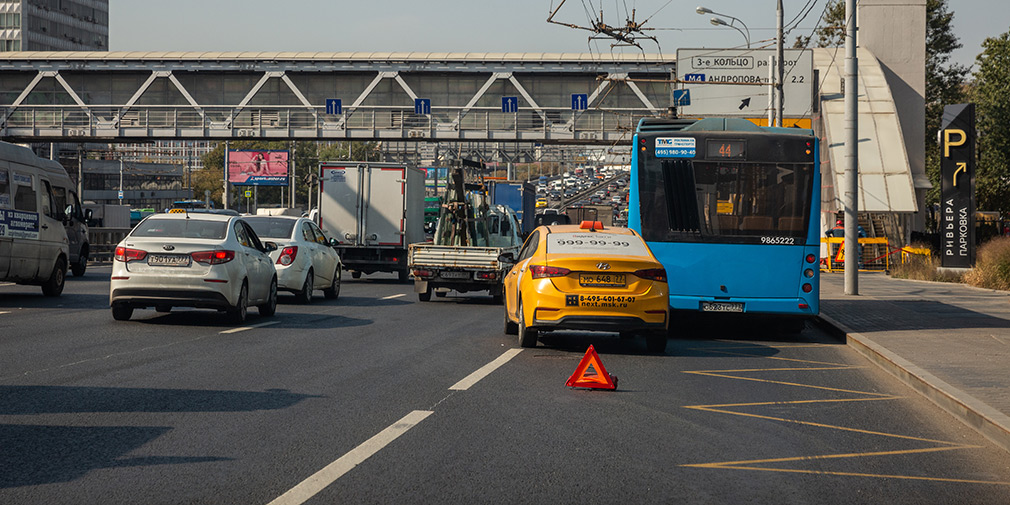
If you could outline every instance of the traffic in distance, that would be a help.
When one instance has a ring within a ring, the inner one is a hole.
[[[385,163],[322,162],[317,207],[303,217],[294,209],[275,211],[289,216],[245,216],[198,201],[180,201],[175,208],[143,218],[115,249],[109,301],[115,320],[131,319],[134,309],[152,308],[165,313],[176,307],[213,308],[241,322],[249,305],[268,317],[275,310],[277,291],[292,292],[300,302],[308,303],[316,290],[336,299],[344,269],[354,278],[378,272],[394,272],[402,283],[412,279],[420,301],[452,292],[483,292],[505,306],[506,331],[518,324],[521,346],[535,345],[537,331],[549,331],[568,315],[539,316],[565,306],[540,307],[545,291],[529,287],[531,282],[566,293],[568,288],[597,288],[587,296],[629,295],[626,301],[606,309],[612,324],[585,323],[582,327],[631,334],[645,321],[667,327],[669,313],[660,314],[643,293],[664,290],[665,310],[770,317],[788,331],[801,331],[807,319],[818,314],[818,145],[810,130],[759,127],[748,121],[729,119],[682,120],[642,119],[636,132],[631,166],[627,172],[611,167],[581,167],[557,176],[538,176],[535,183],[485,180],[482,171],[460,166],[449,172],[443,195],[425,198],[425,172],[411,166]],[[87,263],[87,241],[80,233],[78,202],[66,175],[40,161],[2,175],[3,204],[10,207],[4,242],[36,244],[40,252],[32,254],[32,264],[6,251],[6,277],[17,282],[41,284],[46,294],[58,294],[69,265]],[[605,252],[586,243],[559,256],[545,244],[570,223],[590,234],[626,234],[635,250]],[[615,254],[637,258],[637,268],[610,272],[614,285],[586,282],[592,266],[609,268]],[[49,219],[61,220],[65,226],[41,226],[49,232],[18,231],[19,226]],[[537,293],[536,299],[517,296],[525,288]],[[662,350],[653,330],[649,349]],[[29,159],[14,147],[8,158]],[[643,268],[641,261],[658,261],[657,268]],[[574,269],[554,264],[575,259]],[[542,264],[526,265],[536,255]]]

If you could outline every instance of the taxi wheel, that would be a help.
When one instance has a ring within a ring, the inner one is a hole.
[[[313,292],[314,288],[313,283],[314,272],[310,269],[307,274],[302,289],[296,293],[296,300],[302,304],[307,304],[311,302]]]
[[[508,316],[508,307],[506,306],[504,311],[504,333],[507,335],[517,335],[519,327],[517,323],[511,321]]]
[[[651,353],[664,353],[667,345],[667,336],[665,332],[653,332],[646,335],[646,348]]]
[[[519,346],[524,347],[536,347],[538,335],[538,330],[527,327],[525,323],[525,317],[524,315],[522,302],[520,299],[519,304],[519,313],[518,332],[517,330]]]
[[[112,305],[111,309],[114,320],[121,321],[129,320],[132,316],[134,309],[130,306],[126,304],[121,303],[117,303]]]

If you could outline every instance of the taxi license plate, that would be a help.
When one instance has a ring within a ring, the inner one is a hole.
[[[744,304],[737,302],[701,302],[701,310],[707,312],[744,312]]]
[[[190,266],[191,257],[188,255],[175,255],[151,254],[148,257],[148,264],[154,266],[186,267]]]
[[[624,287],[626,284],[625,274],[579,274],[579,285],[586,287]]]
[[[447,279],[470,279],[470,272],[448,271],[444,271],[440,273],[440,277]]]

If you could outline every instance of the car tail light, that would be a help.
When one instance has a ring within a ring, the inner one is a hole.
[[[571,271],[571,270],[564,268],[541,265],[531,265],[530,269],[533,279],[567,276]]]
[[[805,258],[807,263],[814,263],[817,259],[817,257],[813,254],[807,254]]]
[[[634,272],[634,275],[640,278],[647,279],[659,282],[667,282],[667,275],[665,269],[660,268],[658,269],[645,269]]]
[[[214,251],[202,251],[190,253],[193,260],[199,263],[207,265],[224,264],[235,258],[235,252],[230,250],[216,250]]]
[[[282,248],[281,253],[276,263],[282,265],[286,266],[292,264],[297,256],[298,250],[298,246],[289,246]]]
[[[128,248],[120,246],[115,249],[115,260],[123,262],[138,261],[142,260],[146,258],[147,252],[142,250]]]

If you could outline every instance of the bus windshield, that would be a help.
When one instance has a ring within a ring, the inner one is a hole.
[[[642,236],[648,241],[674,241],[799,244],[807,234],[814,167],[812,163],[779,163],[747,161],[712,161],[642,157],[639,168]]]

